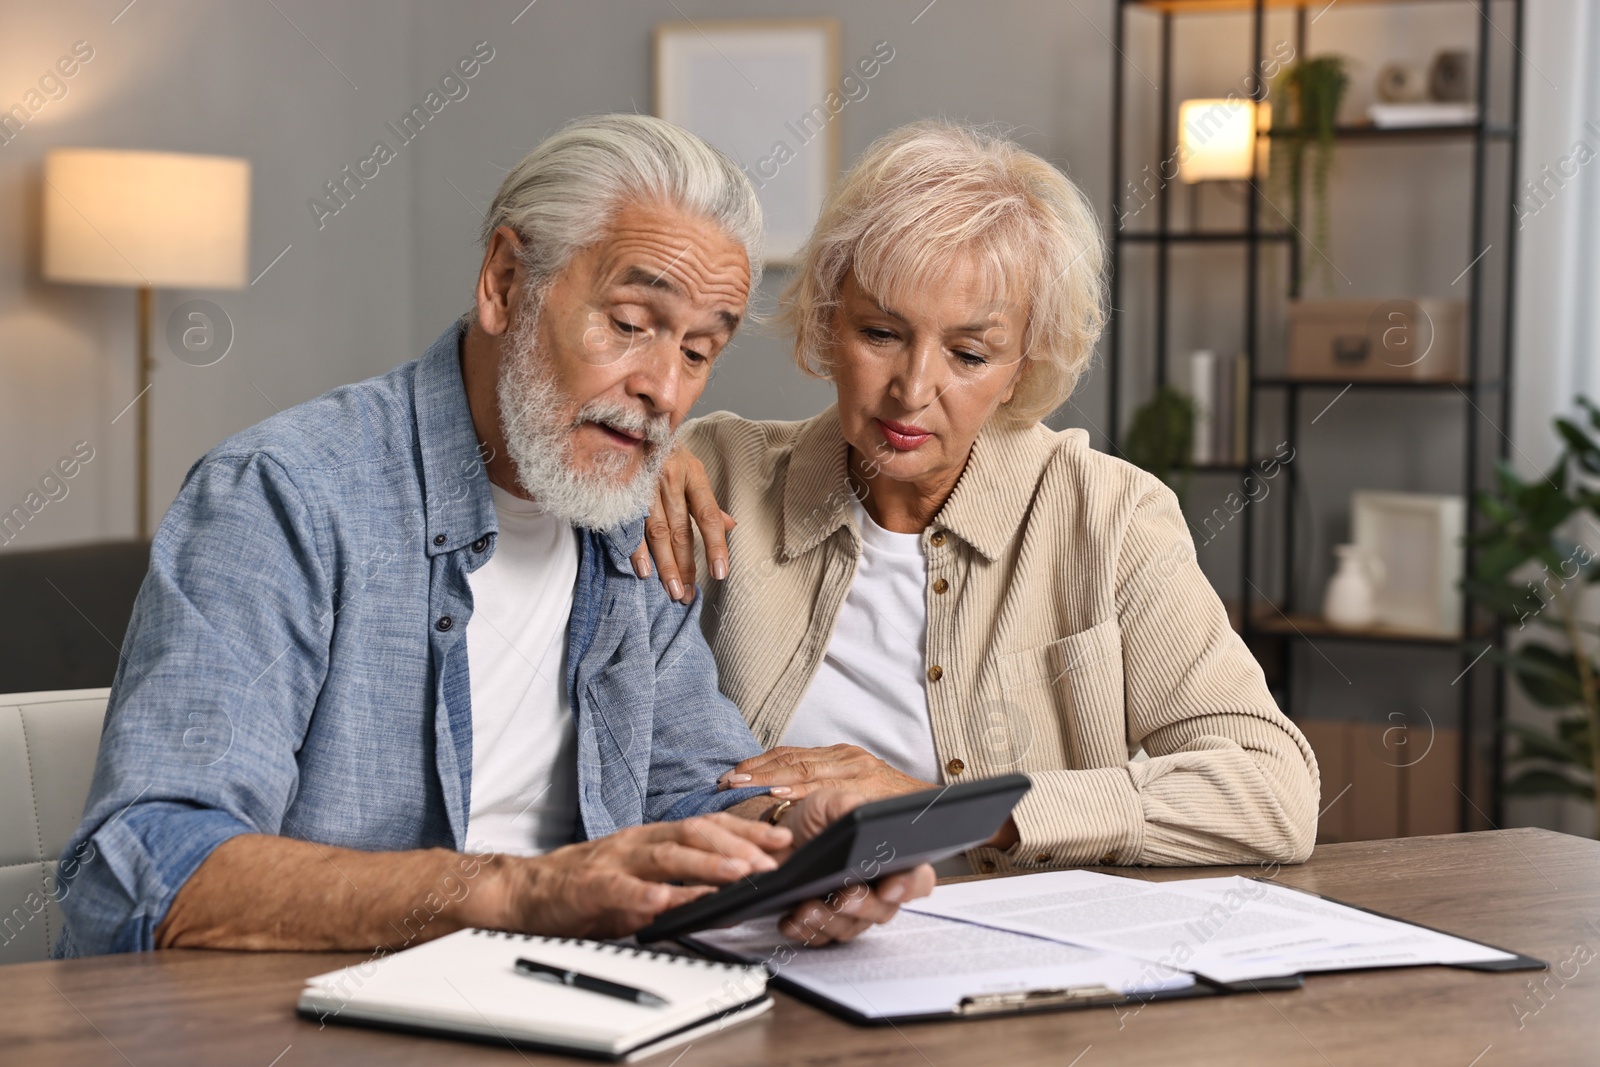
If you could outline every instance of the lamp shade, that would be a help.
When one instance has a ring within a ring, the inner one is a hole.
[[[44,164],[43,207],[43,275],[50,280],[73,283],[174,288],[243,288],[246,282],[248,256],[250,165],[246,159],[154,152],[59,148],[48,153]]]
[[[1179,177],[1186,183],[1213,180],[1237,180],[1251,178],[1258,126],[1270,122],[1268,104],[1257,105],[1249,99],[1187,99],[1179,107]],[[1255,174],[1265,174],[1264,159]]]

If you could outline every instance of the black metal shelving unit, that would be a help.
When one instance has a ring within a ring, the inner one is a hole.
[[[1176,21],[1221,12],[1248,13],[1255,101],[1266,97],[1264,44],[1269,14],[1281,11],[1293,20],[1295,57],[1306,57],[1312,22],[1341,14],[1321,0],[1116,0],[1112,151],[1111,313],[1108,331],[1109,443],[1119,443],[1129,395],[1125,381],[1125,255],[1132,248],[1154,249],[1154,382],[1157,389],[1168,381],[1168,328],[1173,246],[1236,245],[1244,250],[1243,338],[1250,377],[1244,416],[1250,432],[1248,456],[1259,454],[1262,404],[1276,401],[1288,443],[1299,449],[1302,400],[1340,390],[1436,393],[1459,396],[1463,429],[1462,494],[1467,498],[1466,529],[1469,536],[1478,528],[1471,497],[1493,473],[1489,460],[1508,457],[1516,247],[1515,212],[1522,85],[1523,0],[1356,0],[1341,6],[1346,10],[1382,5],[1463,6],[1477,15],[1476,123],[1402,128],[1340,126],[1334,133],[1340,142],[1395,143],[1468,142],[1472,149],[1470,248],[1476,252],[1488,243],[1501,248],[1499,293],[1486,292],[1484,270],[1468,269],[1466,379],[1459,382],[1308,381],[1264,373],[1259,326],[1262,302],[1275,297],[1262,288],[1262,250],[1287,242],[1289,290],[1297,291],[1303,268],[1301,243],[1293,231],[1265,224],[1260,176],[1254,172],[1246,193],[1243,229],[1215,231],[1173,230],[1172,179],[1161,182],[1155,194],[1155,228],[1124,230],[1126,180],[1143,172],[1126,164],[1129,68],[1148,81],[1128,57],[1133,20],[1158,19],[1160,72],[1156,109],[1161,153],[1175,149],[1173,74]],[[1316,630],[1317,640],[1386,644],[1433,656],[1455,651],[1462,667],[1456,699],[1460,745],[1458,822],[1461,829],[1501,821],[1505,680],[1497,666],[1477,662],[1486,644],[1502,644],[1505,635],[1489,617],[1463,598],[1461,638],[1431,638],[1389,633]],[[1310,617],[1293,610],[1308,590],[1296,589],[1296,502],[1304,490],[1299,464],[1286,464],[1287,500],[1278,528],[1281,562],[1277,594],[1270,602],[1257,595],[1257,579],[1270,585],[1258,567],[1258,515],[1250,514],[1241,526],[1239,586],[1235,593],[1239,629],[1261,656],[1263,647],[1280,675],[1283,709],[1293,716],[1297,648],[1310,638],[1305,629]],[[1196,473],[1245,479],[1255,464],[1197,465]],[[1505,145],[1504,186],[1495,185],[1489,147]],[[1491,325],[1500,333],[1493,367],[1485,355]],[[1485,304],[1492,296],[1501,301],[1493,318]],[[1475,561],[1469,545],[1464,563],[1469,574]],[[1491,208],[1504,219],[1489,219]]]

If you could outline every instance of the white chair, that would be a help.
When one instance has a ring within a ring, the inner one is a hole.
[[[0,695],[0,964],[47,959],[64,921],[55,897],[55,870],[60,854],[81,818],[96,760],[109,689],[76,690]]]

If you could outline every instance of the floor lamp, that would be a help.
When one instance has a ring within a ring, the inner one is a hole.
[[[154,152],[59,148],[46,154],[43,187],[43,276],[50,281],[136,288],[137,292],[137,451],[136,532],[141,541],[150,537],[150,377],[155,365],[151,352],[153,289],[244,289],[248,257],[250,164],[244,159]]]

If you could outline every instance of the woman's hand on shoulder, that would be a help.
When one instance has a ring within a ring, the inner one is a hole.
[[[737,788],[768,788],[772,795],[781,799],[799,799],[819,789],[838,786],[872,801],[938,787],[905,774],[858,746],[839,744],[820,748],[780,746],[741,762],[719,779],[718,790]]]
[[[699,529],[713,578],[726,578],[730,562],[726,536],[736,526],[736,519],[721,509],[702,464],[692,451],[678,443],[666,459],[646,523],[644,541],[630,557],[638,577],[649,577],[653,563],[663,586],[674,600],[689,604],[695,596],[696,567],[693,526]]]

